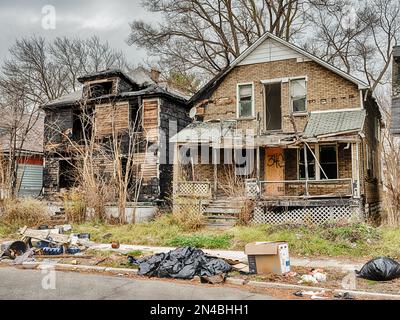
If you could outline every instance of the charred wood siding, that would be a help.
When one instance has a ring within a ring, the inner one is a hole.
[[[97,138],[102,138],[110,136],[114,133],[119,134],[125,131],[129,128],[129,102],[122,102],[124,103],[110,104],[106,104],[96,105],[95,117],[96,131]]]
[[[160,103],[160,114],[159,119],[160,123],[159,148],[160,163],[159,168],[160,189],[161,197],[165,198],[171,195],[172,191],[174,149],[169,142],[170,138],[191,123],[186,106],[182,104],[178,104],[167,99],[162,99]]]

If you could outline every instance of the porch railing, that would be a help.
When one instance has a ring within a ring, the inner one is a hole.
[[[302,180],[286,181],[259,181],[256,189],[254,181],[249,180],[247,186],[249,196],[254,196],[257,191],[259,196],[264,199],[289,198],[312,198],[335,197],[351,197],[354,195],[353,184],[353,179],[336,179],[334,180],[306,181]]]
[[[202,182],[187,181],[183,182],[178,182],[176,186],[175,193],[176,195],[180,196],[193,197],[208,198],[212,197],[212,186],[211,182]]]

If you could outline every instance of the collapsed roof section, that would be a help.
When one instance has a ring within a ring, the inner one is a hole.
[[[170,87],[164,82],[159,82],[152,78],[151,72],[141,67],[129,72],[125,72],[118,69],[110,69],[86,75],[79,78],[77,80],[83,84],[98,80],[113,78],[118,78],[123,80],[132,87],[129,89],[118,90],[113,96],[113,98],[125,98],[141,96],[144,98],[149,97],[165,97],[185,104],[190,97]],[[84,89],[71,93],[45,104],[42,108],[66,107],[79,104],[83,99],[84,93]],[[99,97],[95,99],[108,98],[111,96],[109,95],[104,95]]]

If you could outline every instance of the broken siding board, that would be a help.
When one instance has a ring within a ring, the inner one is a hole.
[[[158,99],[154,100],[144,100],[143,103],[143,129],[145,133],[147,140],[151,142],[157,142],[158,140],[158,133],[159,119],[158,115],[159,111],[159,101]]]
[[[95,119],[96,129],[96,135],[100,138],[111,135],[114,127],[116,133],[121,133],[129,128],[129,102],[124,102],[113,105],[107,104],[96,105]]]

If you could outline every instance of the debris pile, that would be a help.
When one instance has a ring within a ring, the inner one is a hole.
[[[0,259],[8,258],[14,260],[13,264],[21,264],[27,261],[34,261],[34,256],[38,257],[47,256],[75,255],[78,254],[82,251],[86,250],[89,245],[90,239],[90,234],[64,234],[72,229],[71,225],[67,225],[55,226],[49,229],[49,226],[42,225],[35,229],[24,227],[18,231],[21,236],[21,240],[7,242],[2,244],[0,250]]]
[[[197,276],[201,278],[204,281],[214,283],[224,281],[227,272],[231,271],[231,265],[224,260],[206,255],[203,251],[192,247],[184,247],[165,253],[158,254],[139,260],[137,260],[131,256],[127,257],[130,263],[139,266],[139,274],[153,277],[183,279],[192,279]]]

